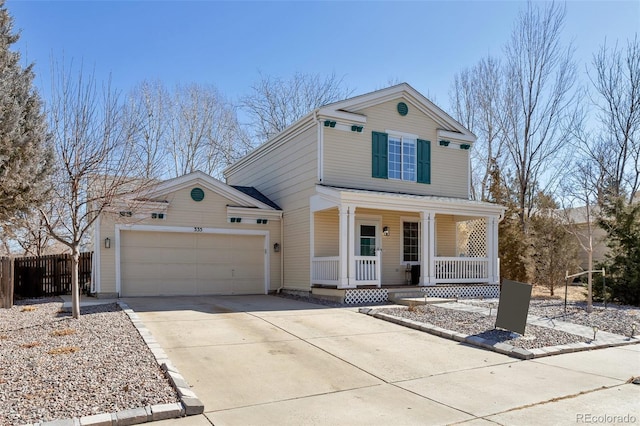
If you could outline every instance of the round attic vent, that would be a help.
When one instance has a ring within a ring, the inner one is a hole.
[[[406,116],[408,112],[408,108],[407,104],[403,102],[399,102],[397,105],[397,109],[398,113],[402,116]]]
[[[192,199],[197,202],[199,202],[203,200],[204,198],[204,192],[201,188],[197,187],[192,189],[190,194]]]

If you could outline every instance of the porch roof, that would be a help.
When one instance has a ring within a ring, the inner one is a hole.
[[[319,211],[342,205],[353,205],[357,207],[388,210],[397,210],[414,212],[429,211],[445,214],[476,216],[495,216],[502,220],[506,208],[500,205],[486,202],[449,197],[422,195],[394,192],[389,192],[316,184],[316,195],[311,197],[311,211]]]

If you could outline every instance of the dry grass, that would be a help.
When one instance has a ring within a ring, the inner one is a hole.
[[[31,342],[29,343],[21,344],[20,347],[25,348],[31,348],[36,347],[41,345],[41,343],[39,342]]]
[[[565,290],[565,286],[559,286],[554,289],[554,295],[551,297],[549,289],[543,286],[535,286],[534,284],[532,291],[532,299],[556,300],[564,300]],[[569,285],[567,288],[567,301],[583,302],[586,301],[586,289],[581,286],[575,286]]]
[[[68,346],[66,347],[62,347],[53,349],[48,351],[47,353],[51,355],[57,355],[74,353],[80,350],[80,348],[75,346]]]
[[[51,336],[58,337],[62,336],[66,336],[71,335],[76,333],[76,330],[69,328],[65,328],[67,329],[56,330],[51,333]]]
[[[33,306],[25,306],[21,308],[21,312],[31,312],[36,310],[37,308]]]

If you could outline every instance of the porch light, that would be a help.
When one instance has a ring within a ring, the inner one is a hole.
[[[108,238],[105,238],[104,243],[105,248],[107,249],[111,248],[111,242],[110,238],[106,237]]]
[[[276,253],[280,252],[280,244],[278,243],[274,243],[273,248]]]
[[[383,234],[386,238],[387,237],[390,235],[390,231],[388,226],[384,226],[386,227],[383,227]]]

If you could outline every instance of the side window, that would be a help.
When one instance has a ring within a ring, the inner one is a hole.
[[[403,262],[419,262],[419,226],[418,222],[414,222],[404,221],[402,224],[403,235],[402,236],[402,258]]]

